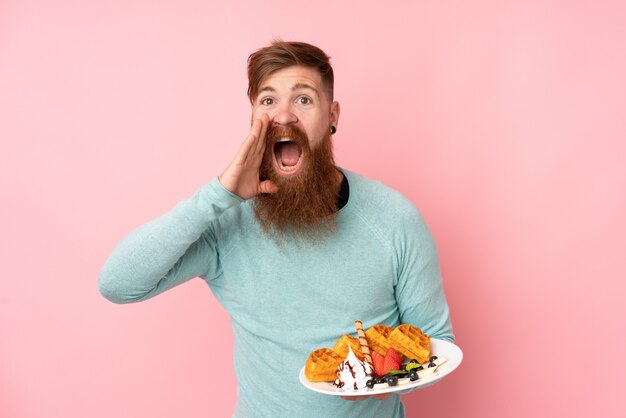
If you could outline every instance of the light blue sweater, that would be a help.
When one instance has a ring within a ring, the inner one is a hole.
[[[298,375],[310,352],[321,347],[332,347],[340,336],[347,333],[355,335],[354,321],[361,318],[365,329],[377,323],[383,323],[393,327],[403,323],[415,325],[434,338],[453,340],[448,308],[443,291],[436,247],[428,228],[414,206],[397,192],[343,169],[349,183],[349,201],[338,213],[337,232],[318,243],[296,242],[288,237],[280,244],[263,235],[252,211],[252,201],[245,201],[227,191],[216,179],[166,214],[132,232],[118,246],[102,268],[99,279],[100,292],[108,299],[117,303],[135,302],[147,299],[197,276],[205,280],[216,297],[230,315],[234,334],[234,362],[238,384],[236,417],[312,417],[404,417],[404,411],[398,395],[385,400],[350,401],[309,391],[298,382]]]

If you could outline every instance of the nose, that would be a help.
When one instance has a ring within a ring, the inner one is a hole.
[[[272,118],[273,123],[279,125],[288,125],[293,124],[298,122],[298,119],[294,112],[289,103],[285,103],[277,108],[275,113]]]

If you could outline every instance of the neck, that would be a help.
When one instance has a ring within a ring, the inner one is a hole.
[[[335,172],[334,188],[337,190],[340,190],[341,184],[343,180],[344,176],[344,174],[338,169],[336,169]]]

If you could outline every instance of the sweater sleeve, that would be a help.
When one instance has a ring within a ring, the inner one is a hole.
[[[216,177],[212,182],[204,186],[190,198],[176,205],[171,211],[133,231],[120,242],[101,269],[98,280],[99,291],[107,299],[116,303],[126,303],[142,301],[150,298],[197,276],[205,276],[209,280],[219,275],[220,270],[215,239],[210,227],[226,209],[240,204],[243,200],[223,187]]]
[[[413,206],[411,212],[405,220],[400,237],[397,241],[398,281],[396,288],[396,297],[400,311],[402,323],[407,323],[419,326],[425,333],[434,338],[442,339],[454,342],[454,337],[447,302],[444,292],[437,249],[433,237],[423,219]]]

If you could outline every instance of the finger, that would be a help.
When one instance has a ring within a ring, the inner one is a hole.
[[[267,181],[262,181],[259,185],[260,194],[261,193],[269,193],[269,194],[278,192],[279,189],[277,185],[271,181],[269,180],[265,180]]]
[[[386,393],[388,394],[384,394],[374,395],[374,397],[378,400],[384,400],[390,397],[391,395],[391,393]]]
[[[259,136],[259,141],[257,141],[255,151],[256,157],[262,157],[265,149],[266,140],[266,136],[270,121],[269,122],[269,117],[267,114],[263,114],[261,118],[261,128]]]
[[[364,400],[368,398],[368,396],[341,396],[342,399],[352,401],[359,401]]]
[[[259,120],[255,120],[252,124],[250,131],[244,140],[239,149],[239,153],[237,156],[236,161],[241,164],[243,164],[249,159],[251,154],[254,153],[255,145],[258,141],[261,130],[261,123]]]
[[[261,132],[262,126],[263,123],[261,118],[258,118],[254,119],[252,124],[250,133],[256,134],[254,135],[258,137],[259,137]]]
[[[259,119],[255,119],[252,123],[252,127],[250,130],[250,134],[255,136],[255,140],[249,151],[246,157],[246,161],[257,157],[259,146],[264,142],[263,139],[265,135],[265,128],[264,123],[262,118]]]
[[[239,165],[244,164],[256,140],[255,134],[249,133],[241,144],[239,149],[233,161],[234,164]]]

